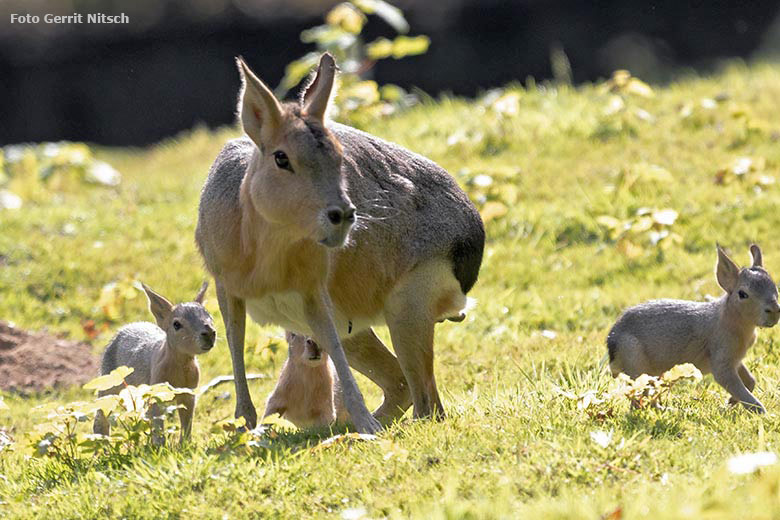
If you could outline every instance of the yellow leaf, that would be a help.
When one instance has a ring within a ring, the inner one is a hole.
[[[371,59],[377,60],[386,58],[392,55],[394,46],[392,41],[386,38],[382,37],[370,43],[366,47],[367,56]]]
[[[398,59],[408,56],[423,54],[428,50],[430,43],[430,39],[426,36],[422,35],[411,37],[403,35],[396,37],[393,43],[393,58]]]
[[[264,418],[261,422],[261,424],[269,425],[278,427],[280,429],[297,430],[297,427],[291,422],[281,417],[278,413],[274,413]]]
[[[654,93],[652,89],[649,85],[635,77],[631,77],[626,88],[626,92],[648,98],[654,97]]]
[[[482,219],[486,223],[493,219],[503,217],[508,211],[508,209],[503,203],[495,201],[490,201],[485,204],[480,212]]]
[[[378,439],[377,435],[368,434],[364,434],[353,432],[350,433],[335,435],[323,441],[312,449],[317,450],[325,449],[339,444],[343,444],[358,441],[373,441]]]
[[[625,256],[630,259],[634,259],[640,257],[644,253],[644,249],[639,245],[635,244],[627,238],[623,237],[618,241],[617,246],[618,251]]]
[[[211,431],[212,433],[227,432],[235,432],[246,425],[245,419],[243,416],[238,418],[230,418],[215,422],[212,426]]]
[[[617,218],[607,215],[603,215],[596,218],[596,222],[601,225],[611,230],[617,230],[623,228],[623,222]]]
[[[110,389],[121,384],[129,374],[133,373],[134,369],[126,366],[121,366],[111,371],[109,374],[98,377],[90,381],[83,385],[83,389],[101,391]]]
[[[656,223],[661,225],[670,226],[677,220],[678,214],[675,210],[669,209],[664,209],[652,212],[652,220]]]
[[[150,387],[147,385],[140,385],[137,387],[131,385],[124,388],[120,391],[119,395],[122,404],[126,411],[131,412],[133,411],[138,412],[143,412],[146,408],[146,402],[145,395]]]
[[[677,365],[663,374],[662,379],[668,382],[672,382],[683,378],[687,378],[697,380],[697,381],[702,379],[702,375],[698,368],[696,368],[692,363],[685,363],[683,364]]]
[[[331,11],[327,13],[325,20],[328,25],[336,26],[352,34],[359,34],[367,20],[366,16],[359,10],[355,8],[352,4],[345,2],[335,6]]]

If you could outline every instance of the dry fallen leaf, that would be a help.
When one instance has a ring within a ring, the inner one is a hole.
[[[508,209],[503,203],[495,201],[490,201],[485,204],[480,212],[483,222],[487,223],[491,220],[504,216],[508,211]]]

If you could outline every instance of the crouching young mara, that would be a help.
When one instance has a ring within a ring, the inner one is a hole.
[[[675,365],[692,362],[702,373],[712,372],[714,379],[730,393],[732,404],[739,402],[752,411],[763,413],[766,409],[752,393],[756,380],[741,361],[756,338],[756,327],[773,327],[780,317],[777,287],[763,266],[761,249],[756,245],[750,245],[753,262],[751,267],[739,268],[718,245],[717,281],[725,292],[719,299],[709,302],[698,302],[675,300],[654,300],[630,308],[623,313],[612,328],[607,338],[610,366],[614,377],[622,372],[633,378],[643,374],[658,376]]]
[[[228,142],[213,164],[201,196],[196,240],[209,271],[213,274],[232,359],[236,386],[236,416],[244,416],[248,425],[255,426],[257,415],[247,387],[243,355],[246,311],[259,324],[274,324],[314,338],[331,357],[342,386],[344,404],[358,432],[378,432],[381,423],[398,417],[413,403],[415,417],[444,416],[432,368],[434,324],[445,319],[462,320],[468,293],[477,279],[484,246],[484,228],[477,210],[447,172],[424,157],[355,129],[327,121],[326,114],[336,69],[332,56],[325,54],[300,103],[280,103],[240,58],[238,62],[242,83],[238,111],[247,137]],[[352,366],[382,388],[385,400],[372,417],[348,367]],[[396,356],[376,337],[370,327],[387,323]]]
[[[337,420],[342,423],[348,421],[348,415],[344,407],[342,394],[335,368],[327,353],[322,350],[312,338],[287,331],[286,338],[288,345],[288,357],[283,366],[277,384],[267,400],[264,416],[277,413],[300,428],[316,426],[326,426]]]

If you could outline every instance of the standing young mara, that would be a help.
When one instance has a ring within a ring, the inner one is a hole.
[[[105,375],[120,366],[128,366],[135,370],[124,379],[126,383],[132,385],[168,383],[175,387],[195,389],[199,384],[200,370],[195,356],[211,351],[216,342],[216,333],[212,318],[203,305],[203,299],[209,283],[204,282],[193,301],[175,305],[145,285],[143,287],[149,301],[149,308],[157,323],[137,322],[126,325],[121,328],[103,353],[101,365],[101,375]],[[179,410],[182,431],[182,440],[190,436],[196,396],[189,394],[179,394],[174,400],[184,407]],[[93,426],[95,433],[108,434],[109,424],[102,411],[98,409]],[[100,396],[118,394],[124,386],[120,385],[108,390],[98,392]]]
[[[634,379],[642,374],[657,376],[678,364],[692,363],[703,373],[712,372],[715,380],[731,394],[731,403],[741,402],[748,409],[763,413],[766,409],[752,393],[756,380],[741,361],[756,338],[755,327],[773,327],[780,317],[777,287],[763,266],[761,249],[756,245],[751,245],[752,266],[740,269],[718,245],[717,281],[725,292],[719,299],[709,302],[697,302],[678,300],[654,300],[630,308],[621,315],[610,331],[607,340],[611,372],[616,377],[621,371]]]
[[[484,228],[477,210],[449,174],[430,160],[363,132],[325,120],[335,74],[335,62],[329,54],[323,54],[315,77],[299,103],[280,103],[240,58],[238,62],[242,83],[239,105],[240,120],[247,137],[228,142],[212,166],[201,196],[195,240],[215,281],[233,364],[237,396],[236,416],[244,416],[248,425],[255,426],[257,415],[247,387],[243,355],[246,311],[259,324],[274,324],[312,337],[330,354],[342,386],[345,406],[358,431],[370,433],[382,428],[377,420],[388,421],[401,415],[413,402],[415,417],[444,416],[433,371],[433,338],[435,322],[450,318],[461,319],[467,301],[466,294],[476,281],[484,248]],[[352,365],[383,389],[384,401],[372,417],[348,367]],[[387,323],[396,356],[375,336],[370,326]]]

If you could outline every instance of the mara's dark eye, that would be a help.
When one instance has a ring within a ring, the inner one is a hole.
[[[741,290],[738,293],[740,299],[747,299],[748,297],[748,295],[745,291]]]
[[[282,151],[277,151],[273,153],[275,162],[279,168],[287,170],[291,172],[293,171],[288,158],[286,154]]]
[[[178,320],[174,320],[173,323],[173,328],[178,331],[179,330],[182,328],[181,322]]]

